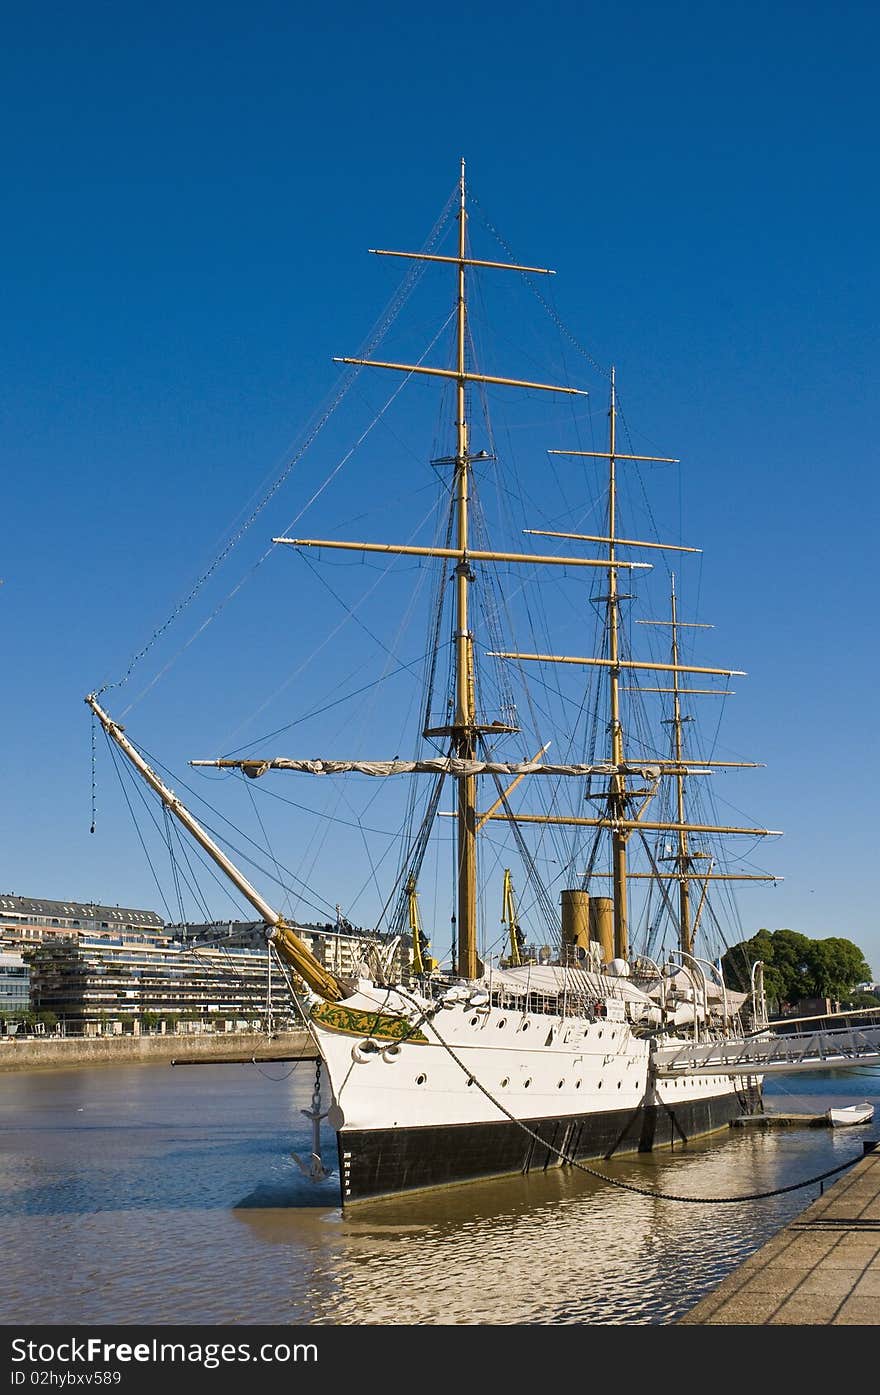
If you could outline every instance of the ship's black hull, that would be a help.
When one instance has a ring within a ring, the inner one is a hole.
[[[723,1128],[734,1118],[757,1107],[761,1091],[752,1089],[739,1093],[728,1092],[709,1098],[679,1103],[674,1108],[650,1104],[633,1111],[618,1111],[561,1118],[523,1121],[530,1133],[514,1122],[505,1120],[484,1123],[375,1130],[343,1130],[338,1135],[342,1205],[373,1198],[513,1173],[525,1173],[562,1165],[559,1154],[568,1159],[592,1159],[682,1145],[694,1138]]]

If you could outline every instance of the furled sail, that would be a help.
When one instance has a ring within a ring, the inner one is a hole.
[[[334,775],[354,772],[378,777],[415,773],[441,774],[460,777],[488,774],[506,775],[607,776],[630,774],[652,781],[659,779],[661,772],[660,765],[605,764],[560,764],[540,762],[502,762],[467,759],[450,756],[415,760],[348,760],[273,758],[269,759],[224,759],[191,761],[191,765],[239,769],[252,778],[258,778],[272,769],[320,775]]]

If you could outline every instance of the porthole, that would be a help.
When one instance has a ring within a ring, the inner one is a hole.
[[[531,1083],[531,1078],[529,1078],[524,1081],[524,1085],[523,1088],[527,1089],[530,1087]]]
[[[475,1083],[474,1077],[469,1077],[466,1083],[468,1087],[472,1087]]]
[[[501,1082],[501,1087],[506,1089],[509,1085],[509,1077],[504,1077]]]
[[[602,1039],[603,1033],[601,1029],[598,1033],[598,1039]]]
[[[506,1024],[506,1021],[503,1017],[498,1020],[497,1025],[499,1029],[503,1028]]]
[[[557,1088],[560,1089],[564,1088],[565,1082],[564,1078],[558,1081],[558,1083]]]
[[[470,1019],[470,1024],[473,1028],[478,1025],[479,1020],[477,1016],[475,1016]]]
[[[425,1084],[427,1078],[424,1073],[420,1073],[415,1079],[415,1083],[420,1086]]]
[[[622,1082],[618,1082],[617,1084],[617,1088],[620,1089],[622,1088]]]
[[[575,1089],[578,1090],[581,1088],[582,1081],[579,1078],[575,1083]]]
[[[601,1089],[603,1084],[602,1080],[597,1081],[597,1089]]]
[[[616,1032],[612,1031],[611,1035],[611,1039],[614,1040],[616,1036]]]
[[[530,1022],[528,1020],[524,1020],[521,1025],[520,1030],[524,1032],[524,1031],[528,1030],[530,1026]]]

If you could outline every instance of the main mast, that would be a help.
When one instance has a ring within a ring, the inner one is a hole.
[[[470,464],[468,454],[468,426],[466,416],[466,285],[465,278],[466,224],[465,163],[462,159],[460,178],[458,260],[456,422],[455,499],[457,545],[462,557],[456,568],[455,673],[456,697],[453,727],[453,743],[456,756],[473,760],[476,753],[476,720],[473,672],[473,639],[469,627],[469,588],[473,576],[468,561]],[[457,924],[458,974],[472,980],[478,976],[476,908],[477,899],[476,800],[476,777],[468,775],[458,779],[457,824]]]
[[[576,388],[488,375],[468,370],[466,349],[467,331],[466,268],[474,266],[535,274],[552,274],[549,269],[468,257],[465,163],[462,159],[459,179],[457,256],[370,249],[378,254],[455,265],[457,271],[456,362],[452,369],[342,357],[344,363],[455,380],[456,395],[456,450],[452,459],[455,548],[341,542],[333,540],[276,538],[272,541],[295,546],[322,546],[435,557],[455,557],[454,708],[451,724],[424,730],[425,737],[448,736],[455,758],[472,761],[476,758],[478,737],[482,731],[515,730],[495,723],[487,729],[477,721],[474,669],[474,648],[469,615],[469,590],[474,579],[471,564],[474,560],[600,566],[602,561],[471,550],[469,520],[472,475],[467,416],[467,385],[476,382],[586,396]],[[475,979],[480,971],[477,947],[477,783],[475,774],[459,774],[456,816],[456,897],[457,971],[462,978]]]
[[[609,685],[611,756],[612,763],[619,768],[623,763],[623,732],[620,711],[620,672],[619,595],[616,560],[616,401],[615,372],[612,366],[609,418],[609,475],[608,516],[609,556],[607,597],[609,641]],[[626,774],[618,773],[611,778],[608,803],[609,817],[616,822],[612,832],[612,860],[614,935],[615,955],[626,959],[628,952],[627,865],[627,842],[629,835],[618,822],[626,817]]]

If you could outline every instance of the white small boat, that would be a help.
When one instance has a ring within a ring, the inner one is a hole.
[[[870,1122],[874,1115],[874,1105],[868,1102],[842,1107],[830,1108],[825,1112],[831,1127],[839,1127],[865,1124]]]

